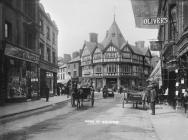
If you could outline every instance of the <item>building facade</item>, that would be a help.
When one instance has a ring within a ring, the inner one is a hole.
[[[168,24],[162,25],[160,26],[158,34],[158,38],[162,43],[161,57],[162,59],[162,73],[163,85],[164,89],[169,89],[168,99],[171,104],[174,104],[175,102],[176,97],[180,97],[182,96],[185,89],[188,88],[188,62],[188,38],[188,16],[187,18],[188,12],[188,1],[184,0],[159,0],[159,3],[158,16],[163,17],[168,17]]]
[[[59,66],[58,75],[58,83],[62,83],[63,84],[69,81],[67,81],[67,80],[69,76],[68,75],[67,64],[64,64]]]
[[[39,77],[38,79],[39,71],[39,59],[38,42],[39,32],[37,23],[38,19],[37,12],[38,14],[38,0],[31,0],[33,1],[25,0],[13,0],[9,1],[5,0],[0,0],[0,33],[1,31],[0,38],[0,68],[1,68],[0,73],[0,78],[1,82],[0,87],[0,103],[4,103],[6,101],[12,101],[25,99],[37,97],[39,96]]]
[[[139,45],[135,46],[129,44],[124,38],[115,20],[114,21],[109,30],[108,30],[104,39],[100,44],[98,41],[96,33],[90,33],[90,41],[85,41],[83,47],[81,54],[81,58],[82,76],[84,83],[92,83],[96,89],[100,89],[105,85],[112,88],[117,89],[121,87],[130,88],[135,88],[139,86],[145,86],[145,82],[149,75],[151,71],[151,53],[149,49],[144,47],[140,47]]]
[[[39,0],[11,0],[9,1],[5,0],[0,0],[0,30],[1,31],[0,38],[0,81],[3,84],[0,84],[0,104],[7,102],[17,101],[23,101],[29,99],[39,99],[43,94],[42,89],[42,85],[46,82],[52,91],[56,85],[57,77],[57,36],[58,32],[54,22],[51,21],[49,17],[45,12],[44,9],[39,2]]]
[[[49,14],[45,12],[43,5],[40,2],[39,7],[39,13],[38,18],[39,16],[40,35],[39,43],[40,53],[40,82],[41,96],[45,96],[45,89],[42,87],[46,87],[44,85],[45,83],[48,87],[51,95],[55,95],[56,94],[57,78],[58,66],[57,62],[58,46],[58,39],[57,41],[58,35],[58,29],[54,21],[51,19]]]
[[[79,79],[82,75],[81,67],[81,63],[80,56],[78,56],[76,57],[69,62],[67,64],[67,72],[71,77],[73,81],[78,82]]]

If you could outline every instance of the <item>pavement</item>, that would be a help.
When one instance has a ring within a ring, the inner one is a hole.
[[[180,140],[187,140],[188,136],[188,119],[187,114],[185,114],[183,109],[175,110],[171,107],[172,106],[161,104],[163,105],[156,105],[156,113],[155,115],[151,115],[151,110],[148,110],[149,116],[150,114],[151,121],[156,132],[157,133],[160,140]]]
[[[147,111],[151,122],[152,124],[152,126],[156,132],[157,135],[160,140],[187,140],[188,138],[188,111],[186,115],[183,108],[173,109],[173,107],[168,105],[169,104],[157,104],[155,108],[155,115],[151,115],[151,110],[149,106],[149,109]],[[115,98],[116,100],[120,100],[121,96],[120,94],[117,94]]]
[[[70,101],[71,97],[67,98],[67,95],[64,95],[60,96],[56,96],[50,97],[48,102],[47,103],[45,98],[41,98],[40,100],[30,101],[19,103],[11,103],[7,104],[4,106],[0,106],[0,119],[2,119],[13,116],[28,112],[29,112],[41,109],[56,105],[56,104],[63,103],[69,101]],[[95,99],[100,99],[102,98],[102,94],[97,92],[95,94]]]

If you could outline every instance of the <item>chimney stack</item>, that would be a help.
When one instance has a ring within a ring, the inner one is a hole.
[[[97,43],[98,41],[98,34],[96,33],[92,33],[88,34],[90,35],[90,42],[94,42]]]
[[[145,41],[136,41],[135,43],[136,47],[143,48],[144,48]]]

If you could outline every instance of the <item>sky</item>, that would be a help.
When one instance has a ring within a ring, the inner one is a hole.
[[[116,24],[117,23],[124,37],[129,43],[134,45],[136,41],[144,40],[146,46],[149,46],[149,41],[157,38],[157,29],[144,29],[136,28],[135,25],[134,17],[132,9],[131,0],[39,0],[44,5],[45,11],[49,13],[51,17],[56,23],[58,27],[59,31],[58,38],[58,56],[63,56],[63,54],[70,53],[70,54],[74,51],[76,51],[82,48],[85,40],[89,41],[89,33],[94,32],[98,34],[98,41],[101,42],[105,37],[106,32],[110,27],[113,22],[115,13]]]

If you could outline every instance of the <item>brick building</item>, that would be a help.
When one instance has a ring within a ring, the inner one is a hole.
[[[37,17],[38,9],[38,0],[1,0],[0,3],[0,55],[0,84],[0,103],[2,104],[6,101],[12,101],[38,97],[39,95],[39,77],[38,79],[39,71],[39,50],[38,46],[39,30],[37,22],[38,22],[38,15]]]
[[[57,77],[57,38],[58,32],[57,28],[55,24],[45,12],[44,9],[39,2],[39,0],[1,0],[0,3],[0,61],[0,105],[7,101],[24,101],[28,99],[37,99],[41,97],[42,93],[42,88],[44,81],[47,83],[53,93],[55,93],[55,89]]]
[[[41,96],[43,96],[45,95],[44,91],[45,91],[43,88],[45,83],[47,84],[50,90],[50,93],[51,95],[56,94],[57,75],[58,69],[57,59],[58,49],[58,39],[57,41],[58,33],[58,29],[55,23],[51,18],[49,14],[45,12],[43,5],[40,2],[39,7],[39,11],[38,15],[39,19],[40,33],[39,45],[40,51],[40,82]]]

